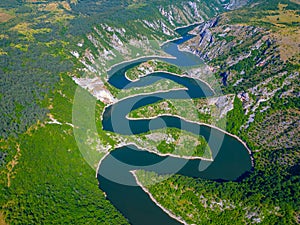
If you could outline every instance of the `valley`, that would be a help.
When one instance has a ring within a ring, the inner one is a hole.
[[[264,0],[164,1],[108,1],[104,0],[94,1],[19,1],[14,0],[0,2],[0,88],[0,224],[141,224],[143,213],[136,214],[137,221],[121,205],[129,201],[121,192],[128,193],[134,200],[130,187],[120,187],[111,181],[101,180],[99,173],[102,163],[112,172],[110,156],[133,165],[134,175],[118,170],[134,184],[133,188],[139,195],[129,208],[141,211],[143,203],[140,199],[148,198],[146,205],[168,221],[170,216],[186,224],[299,224],[299,178],[299,74],[300,70],[299,27],[299,2],[286,0],[268,2]],[[162,171],[142,166],[143,159],[146,164],[167,156],[178,163],[192,158],[189,171],[199,159],[208,172],[220,163],[225,166],[211,177],[194,175],[190,172]],[[242,147],[232,148],[220,153],[225,163],[216,156],[214,139],[208,140],[206,130],[209,126],[225,134],[226,138],[240,143]],[[119,116],[109,111],[116,104],[125,107],[116,107],[118,114],[132,105],[124,117],[131,121],[130,133],[126,133]],[[204,97],[190,91],[186,97],[187,86],[193,88],[194,80],[205,93]],[[232,164],[236,172],[223,178],[216,174],[230,170]],[[246,148],[244,161],[238,157],[239,151],[234,150]],[[112,129],[108,129],[107,115],[112,115]],[[149,222],[158,218],[149,214]],[[176,118],[181,124],[174,128]],[[190,28],[190,33],[178,40]],[[204,164],[216,160],[211,166]]]

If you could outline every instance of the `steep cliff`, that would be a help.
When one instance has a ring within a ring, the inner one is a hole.
[[[299,95],[299,71],[300,47],[295,44],[300,42],[299,35],[300,31],[297,25],[300,21],[298,16],[299,8],[297,4],[289,1],[281,2],[275,1],[267,5],[263,2],[256,1],[247,8],[226,13],[208,21],[196,28],[193,32],[197,36],[181,46],[182,50],[190,51],[198,55],[206,61],[219,81],[224,93],[236,93],[243,102],[244,113],[247,118],[239,129],[242,132],[247,132],[247,136],[253,141],[257,143],[259,140],[271,148],[281,148],[285,146],[294,147],[298,146],[300,141],[294,136],[297,132],[296,127],[284,126],[285,123],[300,124],[294,115]],[[258,127],[258,121],[266,122],[262,129]],[[277,123],[278,129],[272,130],[272,122]],[[270,131],[275,136],[278,141],[269,138]],[[279,115],[284,112],[285,116],[281,118],[282,122],[278,121]],[[282,111],[276,111],[280,107]],[[268,117],[272,118],[269,122]]]
[[[163,54],[160,50],[159,46],[165,41],[179,36],[174,30],[175,28],[197,22],[202,22],[224,11],[225,3],[218,0],[213,1],[173,1],[169,3],[158,1],[156,5],[153,2],[152,5],[147,3],[139,4],[129,4],[124,12],[124,16],[113,21],[105,19],[102,22],[91,25],[92,29],[83,34],[83,39],[78,39],[78,43],[70,52],[81,61],[90,72],[104,73],[106,69],[115,63],[130,59],[148,55],[154,55]],[[147,10],[147,14],[143,15],[144,10]],[[133,8],[135,15],[131,15]],[[128,19],[126,13],[131,16]]]

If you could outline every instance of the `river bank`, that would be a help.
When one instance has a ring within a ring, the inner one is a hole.
[[[132,170],[134,171],[130,171],[134,177],[138,186],[142,188],[145,193],[147,193],[151,200],[166,213],[172,218],[185,225],[189,225],[180,217],[176,216],[170,211],[162,206],[153,196],[148,190],[147,188],[143,186],[143,184],[139,181],[137,176],[136,174],[136,170]]]
[[[189,120],[183,117],[178,115],[168,114],[158,114],[157,116],[151,117],[146,118],[146,117],[137,118],[133,118],[126,116],[126,119],[131,120],[136,120],[151,119],[156,119],[162,116],[170,116],[175,117],[187,122],[200,125],[201,126],[206,126],[220,131],[225,134],[234,138],[244,145],[244,146],[247,150],[250,156],[251,156],[251,162],[253,167],[254,165],[254,159],[252,155],[252,152],[245,142],[239,137],[236,135],[230,133],[218,127],[213,125],[200,122],[194,121]],[[213,160],[214,159],[210,160],[213,161]],[[192,157],[191,159],[193,159]],[[207,160],[206,158],[205,160]]]
[[[245,142],[235,135],[229,133],[213,125],[192,121],[182,117],[168,114],[160,114],[154,117],[148,118],[143,122],[133,122],[129,125],[128,121],[137,121],[144,118],[128,118],[128,112],[143,98],[138,98],[157,93],[162,95],[158,97],[163,99],[174,98],[185,98],[180,91],[176,93],[172,90],[165,91],[156,91],[127,97],[119,100],[113,104],[106,105],[101,115],[102,123],[102,129],[122,134],[138,134],[150,129],[149,124],[152,119],[157,119],[162,116],[167,116],[168,126],[181,128],[180,123],[186,124],[184,130],[198,134],[198,130],[202,125],[201,133],[208,141],[209,145],[213,143],[211,150],[214,151],[211,159],[194,156],[181,156],[170,153],[165,154],[147,149],[141,147],[137,144],[130,141],[127,143],[123,142],[115,146],[113,151],[108,151],[99,162],[96,172],[96,176],[99,181],[99,186],[103,191],[107,193],[108,199],[134,224],[141,224],[143,221],[150,225],[154,221],[167,221],[167,224],[187,223],[160,205],[144,186],[138,180],[135,171],[142,169],[153,171],[157,171],[162,174],[173,173],[185,176],[216,180],[235,180],[250,170],[254,166],[251,151]],[[196,78],[193,78],[185,74],[180,75],[172,73],[168,73],[163,77],[170,80],[174,76],[178,77],[173,79],[178,83],[184,85],[189,92],[188,98],[200,96],[207,97],[204,91],[215,93],[214,89],[208,83]],[[139,59],[131,60],[113,66],[107,73],[111,78],[116,74],[111,84],[121,87],[126,87],[127,81],[130,82],[124,71],[126,69],[130,67],[130,63],[138,63],[139,60],[154,59],[147,57],[140,57]],[[173,43],[177,45],[177,50],[171,45],[172,49],[179,57],[170,57],[180,62],[186,67],[196,65],[192,57],[180,54],[178,48],[178,43]],[[139,106],[147,105],[158,100],[149,96],[150,99],[139,102]],[[143,87],[149,81],[135,85]],[[156,212],[148,215],[143,215],[149,211]],[[210,136],[211,132],[215,132],[216,136]],[[155,71],[158,73],[162,72],[166,73],[165,71]],[[130,186],[136,186],[141,188],[134,188]],[[196,80],[200,81],[201,85],[195,81]],[[139,208],[139,204],[145,206]],[[163,93],[170,93],[170,96]],[[166,57],[160,57],[159,58],[166,59]],[[160,125],[154,129],[159,129]],[[165,164],[158,163],[163,161]],[[137,99],[129,99],[137,97]],[[215,158],[216,155],[220,156]]]

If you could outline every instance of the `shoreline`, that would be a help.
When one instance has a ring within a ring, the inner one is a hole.
[[[157,58],[159,59],[161,58],[176,59],[176,57],[172,56],[167,53],[166,53],[167,55],[166,56],[156,55],[142,56],[135,58],[123,61],[115,64],[109,67],[106,71],[107,73],[116,67],[121,65],[124,64],[140,60],[149,58],[149,61],[152,57],[153,59]],[[189,24],[181,26],[178,26],[174,28],[174,32],[175,31],[182,28],[186,28],[190,26],[196,25],[200,25],[206,21],[201,21],[203,22],[196,22]],[[183,38],[181,37],[175,37],[175,38],[167,40],[161,43],[159,43],[160,48],[164,45],[173,41],[179,40]],[[162,53],[165,53],[162,49]],[[180,49],[177,50],[181,51]]]
[[[183,117],[177,115],[165,114],[160,114],[156,116],[147,118],[146,117],[142,118],[129,118],[127,113],[126,118],[127,119],[131,120],[148,119],[155,119],[161,116],[171,116],[176,117],[185,121],[188,122],[200,125],[205,126],[216,129],[234,138],[240,142],[245,147],[249,154],[251,159],[251,166],[254,167],[254,160],[252,152],[245,142],[239,137],[213,125],[208,124],[200,122],[194,121],[189,120]],[[142,93],[126,97],[125,98],[119,99],[116,102],[106,105],[101,115],[101,119],[103,120],[103,115],[107,107],[111,106],[121,101],[134,97],[147,95],[159,93],[165,93],[176,90],[186,90],[186,88],[175,88],[174,90],[156,91],[148,93]],[[216,94],[214,90],[207,82],[202,80],[198,78],[193,78],[187,75],[182,74],[182,75],[167,72],[163,71],[157,71],[153,73],[155,73],[162,72],[170,74],[175,76],[191,78],[192,79],[198,80],[208,86],[211,91]]]
[[[201,22],[195,22],[188,25],[179,26],[175,28],[175,31],[179,29],[186,28],[190,26],[196,25],[200,25],[205,22],[204,20]]]
[[[122,145],[118,145],[117,144],[116,149],[132,145],[141,150],[145,151],[158,155],[162,157],[172,157],[181,159],[192,160],[201,160],[211,162],[213,162],[213,159],[210,159],[198,156],[182,156],[170,153],[163,153],[156,151],[150,150],[146,148],[142,147],[137,144],[133,142],[129,142],[127,143]]]
[[[183,73],[184,74],[178,74],[171,72],[160,70],[156,71],[155,71],[144,75],[134,80],[133,80],[129,78],[128,77],[126,71],[125,74],[125,78],[130,81],[134,83],[135,82],[139,81],[142,78],[150,75],[150,76],[156,73],[164,73],[180,77],[193,79],[196,80],[200,81],[201,82],[207,86],[208,86],[209,89],[215,94],[216,94],[215,90],[213,89],[209,83],[197,77],[192,77]],[[185,71],[183,72],[188,72],[189,70]],[[205,66],[207,66],[206,63]]]
[[[106,110],[106,108],[107,108],[114,105],[115,104],[121,101],[131,98],[135,97],[148,95],[162,93],[166,93],[171,91],[182,90],[187,90],[186,86],[181,88],[176,88],[168,90],[160,91],[152,91],[152,92],[136,94],[129,96],[119,99],[116,101],[112,103],[106,105],[103,110],[101,114],[101,120],[103,120],[103,115]],[[102,124],[102,128],[103,130],[103,126]]]
[[[96,171],[96,180],[98,178],[98,174],[100,167],[100,166],[102,162],[111,152],[111,151],[108,151],[100,160],[97,166]],[[115,150],[111,150],[113,151]]]
[[[172,157],[181,159],[192,160],[201,160],[210,162],[214,162],[213,161],[212,157],[211,159],[198,156],[183,156],[177,155],[170,153],[161,153],[156,151],[150,150],[146,148],[142,147],[137,144],[133,142],[126,142],[128,143],[118,144],[117,144],[113,150],[107,152],[100,160],[96,169],[96,179],[102,162],[111,152],[116,150],[117,149],[128,146],[133,146],[143,151],[145,151],[158,155],[162,157]]]
[[[251,160],[251,165],[254,169],[254,158],[252,152],[245,142],[241,138],[222,129],[213,125],[207,124],[201,122],[197,122],[189,120],[180,116],[173,115],[169,114],[160,114],[152,118],[144,118],[145,119],[154,119],[164,115],[176,117],[184,121],[200,125],[201,126],[206,126],[218,130],[224,134],[223,139],[225,135],[230,136],[240,142],[247,150]],[[165,154],[140,147],[135,143],[130,142],[125,144],[119,144],[114,147],[113,151],[119,148],[132,145],[142,150],[144,150],[163,157],[171,156],[172,157],[181,158],[189,160],[203,160],[212,162],[214,161],[212,152],[213,150],[211,148],[211,159],[201,157],[193,156],[182,156],[176,155],[169,153]],[[137,185],[149,196],[151,200],[169,216],[172,218],[185,225],[188,225],[182,218],[175,215],[170,211],[162,206],[153,196],[147,188],[142,185],[138,178],[136,174],[136,170],[131,170],[133,171],[129,171],[134,177]],[[156,59],[176,59],[176,57],[168,55],[166,56],[159,56],[155,55],[147,56],[143,56],[130,60],[123,61],[119,63],[112,65],[106,72],[106,79],[109,80],[109,72],[115,69],[123,64],[129,63],[133,63],[143,59],[147,60]],[[101,114],[101,121],[103,121],[103,116],[106,108],[126,99],[138,96],[142,96],[152,94],[174,91],[175,90],[187,90],[187,88],[182,88],[174,89],[163,91],[155,91],[148,93],[142,93],[134,95],[119,99],[115,102],[109,104],[105,106],[103,111]],[[182,74],[182,75],[171,73],[168,73],[177,76],[191,78],[199,81],[206,85],[214,94],[216,94],[215,90],[205,81],[199,78],[194,78],[190,76]],[[112,152],[108,151],[100,160],[97,167],[96,172],[96,177],[97,179],[101,164],[105,158]],[[202,21],[176,28],[177,29],[183,28],[198,24],[200,25],[205,21]],[[183,39],[182,38],[175,38],[164,42],[159,46],[161,47],[166,44],[176,40]],[[129,118],[127,113],[126,119],[131,120],[139,120],[143,118]],[[205,66],[209,65],[200,57],[199,57],[203,62]],[[162,72],[167,73],[169,72],[163,71],[156,71],[153,73]],[[130,82],[131,80],[126,76],[125,72],[125,76]],[[180,50],[177,45],[179,51],[185,52],[184,50]],[[194,53],[190,51],[194,56]],[[150,74],[146,74],[146,76]],[[103,130],[103,123],[102,128]]]
[[[115,102],[110,104],[110,106],[115,104],[116,103],[117,103],[124,100],[135,97],[149,95],[153,94],[166,93],[171,91],[186,90],[188,89],[185,87],[179,87],[177,88],[172,88],[168,90],[157,91],[153,91],[145,93],[135,94],[121,98],[116,101]]]
[[[160,59],[165,59],[163,58],[171,59],[175,59],[177,58],[168,54],[166,56],[156,55],[142,56],[135,58],[123,61],[115,64],[109,67],[106,71],[107,74],[112,70],[116,68],[118,66],[123,65],[121,64],[131,63],[135,63],[137,61],[146,59],[145,60],[157,59],[155,58]]]
[[[127,114],[126,119],[131,120],[141,120],[146,119],[144,120],[157,119],[158,117],[165,116],[169,116],[176,117],[186,122],[187,122],[200,125],[201,126],[206,126],[217,130],[221,132],[234,138],[239,141],[239,142],[243,144],[244,148],[245,147],[249,154],[250,155],[252,167],[254,167],[254,159],[252,153],[252,152],[245,142],[239,137],[236,135],[230,133],[214,125],[208,124],[202,122],[192,121],[187,119],[183,117],[178,115],[166,114],[159,114],[156,116],[151,117],[147,118],[146,117],[136,118],[129,118]]]
[[[142,184],[138,179],[137,175],[136,174],[136,170],[129,171],[134,177],[138,186],[149,196],[152,201],[153,202],[167,214],[167,215],[181,223],[185,225],[188,225],[182,218],[175,215],[169,210],[165,208],[157,201],[146,187],[142,185]]]
[[[159,45],[160,47],[160,48],[165,45],[174,41],[180,40],[184,38],[183,37],[179,37],[177,38],[176,36],[175,38],[168,40],[167,40],[163,42]]]
[[[205,81],[201,79],[196,77],[192,77],[188,75],[184,74],[178,74],[170,72],[162,71],[159,70],[142,76],[139,78],[142,78],[150,75],[150,76],[156,73],[164,73],[179,77],[192,79],[197,80],[204,84],[215,94],[216,94],[215,90]],[[126,96],[128,97],[118,99],[118,100],[113,103],[114,104],[118,102],[127,98],[146,94],[146,93],[142,93],[140,94],[135,94],[131,96]],[[161,92],[163,93],[164,92],[174,90],[174,89],[170,89],[170,90],[159,91],[155,91],[147,93],[147,94],[149,94]],[[140,80],[141,79],[134,80],[134,81],[126,77],[126,73],[125,75],[126,79],[134,83],[135,82]],[[187,88],[185,87],[181,88],[177,88],[180,90],[181,89],[187,90]],[[170,79],[171,81],[176,82],[174,81]],[[214,96],[210,96],[208,97],[212,97]],[[178,85],[180,85],[179,83]],[[175,89],[176,90],[176,87]],[[111,106],[111,103],[110,104]]]
[[[200,81],[201,82],[207,86],[208,86],[211,91],[215,94],[216,94],[215,90],[212,88],[210,84],[205,81],[201,79],[196,77],[192,77],[188,75],[184,74],[180,75],[178,75],[176,76],[183,77],[184,77]],[[174,74],[172,75],[177,75],[175,74]],[[171,72],[170,74],[172,74]]]
[[[180,29],[185,28],[196,25],[200,25],[206,21],[201,21],[203,22],[195,22],[187,25],[179,26],[174,28],[174,29],[176,33],[176,30]],[[166,44],[171,42],[174,41],[178,40],[183,39],[182,37],[176,38],[175,36],[175,38],[168,40],[165,41],[160,44],[160,48],[161,47]],[[189,35],[191,31],[189,31],[188,33]]]

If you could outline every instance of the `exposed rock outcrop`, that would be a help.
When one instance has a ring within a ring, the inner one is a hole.
[[[73,79],[75,82],[76,83],[83,88],[88,90],[96,99],[101,101],[104,103],[109,104],[115,102],[116,100],[110,92],[105,88],[104,84],[99,77],[91,78],[76,78],[74,77]]]
[[[244,6],[250,2],[252,0],[230,0],[230,3],[226,4],[225,7],[225,8],[229,10],[233,10]]]

